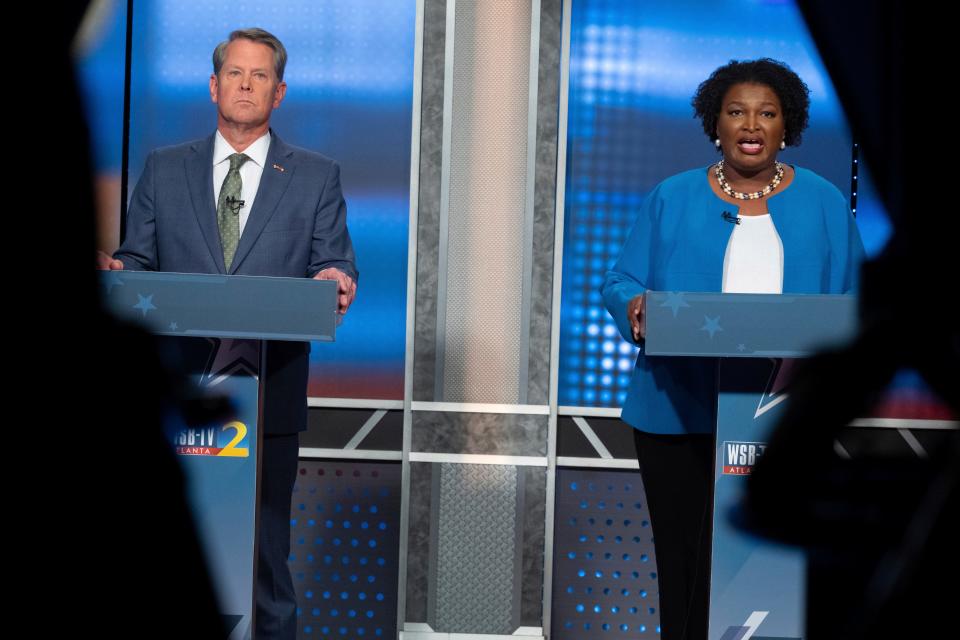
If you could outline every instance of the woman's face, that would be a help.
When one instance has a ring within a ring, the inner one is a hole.
[[[731,86],[723,98],[717,125],[717,132],[726,165],[743,175],[752,175],[770,168],[774,163],[785,134],[785,124],[780,101],[775,92],[767,85],[751,83],[741,83]]]

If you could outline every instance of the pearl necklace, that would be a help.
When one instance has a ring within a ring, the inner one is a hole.
[[[715,172],[719,185],[724,193],[731,197],[742,200],[748,200],[759,199],[767,195],[777,188],[782,180],[784,173],[783,165],[778,161],[775,162],[776,171],[772,181],[760,191],[747,193],[736,191],[730,186],[725,177],[723,170],[723,165],[724,161],[720,160],[716,165]]]

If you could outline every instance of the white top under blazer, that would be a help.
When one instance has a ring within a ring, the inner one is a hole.
[[[740,222],[735,225],[727,245],[723,266],[722,291],[726,293],[751,293],[780,294],[783,290],[783,265],[784,255],[782,242],[769,213],[761,215],[751,216],[738,216]]]

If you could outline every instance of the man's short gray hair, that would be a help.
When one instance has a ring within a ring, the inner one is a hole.
[[[287,58],[287,52],[280,40],[266,30],[258,28],[249,28],[234,31],[230,33],[228,39],[218,44],[213,53],[213,66],[215,75],[219,76],[220,71],[226,58],[226,49],[231,42],[238,39],[243,39],[267,45],[273,50],[275,70],[278,82],[282,81]]]

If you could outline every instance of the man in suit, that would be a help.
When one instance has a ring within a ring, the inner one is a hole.
[[[268,276],[303,277],[338,281],[340,313],[345,313],[355,296],[357,275],[336,162],[318,154],[285,144],[268,126],[272,110],[280,106],[287,87],[282,78],[287,54],[280,40],[260,28],[235,31],[214,50],[209,92],[218,114],[217,132],[205,139],[152,151],[134,192],[127,215],[126,235],[115,255],[98,254],[98,268]],[[256,638],[296,638],[296,599],[289,568],[290,504],[298,457],[298,433],[306,428],[306,395],[309,343],[268,343],[262,457],[258,574],[256,589]]]

